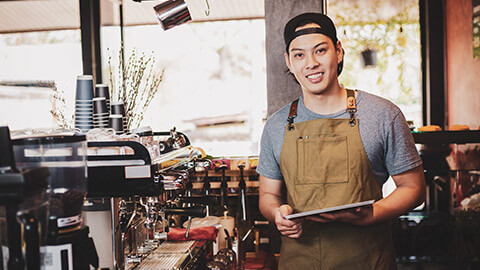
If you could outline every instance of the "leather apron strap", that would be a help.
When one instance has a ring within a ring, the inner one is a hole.
[[[355,114],[357,110],[356,105],[355,91],[350,89],[346,89],[347,93],[347,105],[346,110],[350,115],[350,120],[349,122],[351,126],[355,126],[356,122],[355,118]],[[294,129],[293,124],[294,120],[297,115],[297,113],[299,98],[298,98],[292,102],[290,108],[289,115],[287,119],[288,125],[288,130],[292,130]]]
[[[357,110],[356,105],[355,93],[353,90],[347,89],[347,107],[346,111],[350,114],[350,118],[349,123],[352,127],[355,126],[356,123],[355,116],[354,116]]]
[[[288,123],[288,130],[292,130],[293,129],[293,125],[294,119],[297,115],[297,111],[299,99],[297,97],[297,99],[293,101],[290,107],[289,115],[287,119]]]

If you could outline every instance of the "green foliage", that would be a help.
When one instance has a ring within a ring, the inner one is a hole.
[[[344,70],[339,78],[341,83],[347,87],[355,88],[359,87],[367,91],[371,91],[390,100],[408,111],[415,111],[421,107],[421,76],[420,31],[417,0],[406,0],[402,2],[396,2],[373,0],[367,2],[334,0],[329,5],[329,14],[337,24],[338,37],[345,49]],[[377,51],[377,63],[375,67],[364,68],[362,64],[361,52],[368,49]],[[415,116],[406,116],[418,120],[422,117],[419,109]],[[384,15],[386,8],[396,11],[389,16]],[[396,10],[389,5],[397,5]]]
[[[127,127],[129,131],[139,127],[143,119],[144,114],[159,89],[159,86],[163,79],[164,71],[163,67],[160,71],[156,70],[154,54],[148,56],[144,53],[139,53],[137,49],[133,49],[127,61],[123,62],[122,51],[118,55],[119,63],[115,71],[112,65],[112,56],[110,55],[108,61],[110,76],[110,84],[111,96],[113,101],[122,101],[125,106],[125,111],[127,119]]]

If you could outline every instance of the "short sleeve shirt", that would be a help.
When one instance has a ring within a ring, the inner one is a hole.
[[[422,162],[415,145],[414,141],[403,114],[398,107],[386,99],[357,89],[357,111],[354,116],[359,119],[359,129],[362,142],[371,166],[378,181],[383,185],[390,175],[397,175],[420,166]],[[290,107],[290,103],[269,117],[264,127],[261,140],[261,147],[257,172],[261,175],[273,179],[284,180],[280,168],[280,158]],[[303,98],[300,96],[295,123],[322,118],[349,118],[349,114],[344,110],[332,114],[322,115],[311,111],[304,105]]]

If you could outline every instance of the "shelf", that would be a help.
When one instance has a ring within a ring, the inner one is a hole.
[[[238,188],[239,186],[239,182],[237,181],[227,181],[227,184],[228,188]],[[259,181],[245,181],[246,183],[246,187],[259,187]],[[202,182],[194,182],[196,183],[192,183],[193,187],[193,189],[203,189],[204,183]],[[219,189],[221,185],[221,182],[210,182],[211,188],[212,189]]]
[[[414,140],[416,144],[428,144],[432,145],[433,144],[437,145],[442,144],[459,144],[476,143],[480,143],[480,130],[473,130],[469,131],[445,131],[423,132],[414,132],[412,133]]]
[[[240,177],[240,170],[225,170],[225,176],[228,177]],[[250,176],[258,176],[258,174],[255,169],[245,169],[244,172],[244,177],[246,178]],[[220,171],[216,172],[213,170],[209,170],[208,172],[208,176],[211,177],[222,177],[222,172]],[[193,174],[192,177],[205,177],[205,172],[197,172]]]

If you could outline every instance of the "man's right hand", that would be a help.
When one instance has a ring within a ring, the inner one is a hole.
[[[291,220],[288,220],[283,217],[293,213],[292,207],[284,203],[283,198],[284,181],[270,178],[260,175],[259,179],[260,183],[259,192],[259,208],[264,217],[271,222],[275,222],[275,224],[282,235],[292,238],[299,238],[303,231],[303,218]]]
[[[291,206],[284,204],[279,207],[275,212],[275,223],[278,229],[282,235],[292,238],[299,238],[303,231],[303,218],[301,218],[290,220],[283,218],[286,216],[293,213],[293,210]]]

